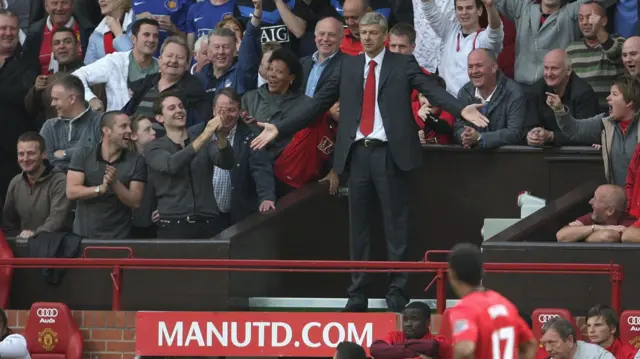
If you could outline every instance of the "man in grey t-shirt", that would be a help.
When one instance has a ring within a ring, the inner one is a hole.
[[[72,156],[67,177],[67,197],[71,200],[77,200],[76,214],[73,227],[74,233],[86,238],[126,238],[130,233],[132,225],[132,209],[140,206],[146,180],[146,165],[143,157],[136,152],[129,150],[131,132],[131,124],[128,116],[120,111],[112,111],[104,114],[101,120],[102,141],[96,146],[82,148]]]
[[[549,354],[549,357],[555,359],[615,359],[614,355],[609,352],[598,345],[585,342],[577,339],[577,334],[574,325],[566,319],[560,317],[556,317],[549,320],[543,325],[541,343]]]

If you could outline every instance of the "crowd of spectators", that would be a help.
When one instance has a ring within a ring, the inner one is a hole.
[[[335,194],[342,178],[332,169],[332,154],[340,119],[340,102],[310,121],[304,129],[287,136],[281,136],[262,150],[250,145],[264,122],[278,125],[331,81],[345,58],[363,53],[359,22],[370,10],[384,15],[388,22],[378,24],[387,35],[386,51],[415,56],[424,73],[437,78],[437,83],[458,99],[461,107],[476,103],[490,122],[484,126],[465,121],[458,113],[449,113],[416,91],[406,100],[413,104],[416,137],[424,144],[458,144],[489,149],[507,145],[602,145],[606,177],[613,187],[604,187],[593,197],[594,216],[577,220],[557,234],[560,241],[626,238],[622,233],[623,216],[640,214],[640,195],[637,191],[640,91],[640,43],[637,2],[624,0],[425,0],[401,1],[334,0],[146,0],[10,0],[0,3],[0,102],[2,146],[0,150],[0,193],[4,198],[3,228],[26,238],[45,232],[68,231],[91,238],[208,238],[251,214],[275,209],[278,198],[311,181],[326,181]],[[629,237],[640,242],[640,226],[629,228]],[[601,228],[618,232],[618,237],[600,233]]]

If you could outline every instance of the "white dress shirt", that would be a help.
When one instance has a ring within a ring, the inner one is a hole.
[[[364,76],[364,85],[363,89],[366,88],[366,81],[369,71],[369,64],[371,60],[376,62],[375,72],[376,88],[375,90],[376,94],[373,131],[365,138],[369,139],[375,139],[387,142],[387,138],[382,119],[378,103],[380,73],[386,49],[383,49],[376,57],[372,59],[365,52],[365,60],[363,76]],[[361,132],[358,125],[355,141],[358,141],[366,137]]]

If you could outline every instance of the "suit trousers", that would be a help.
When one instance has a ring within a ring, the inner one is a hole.
[[[387,259],[391,261],[406,261],[408,244],[408,173],[398,169],[391,156],[389,148],[386,144],[370,147],[363,146],[359,141],[352,145],[350,156],[348,185],[349,191],[350,256],[351,260],[365,261],[370,259],[371,253],[371,227],[373,220],[373,208],[376,208],[374,195],[378,197],[382,213],[387,252]],[[367,299],[366,290],[372,279],[371,273],[352,273],[352,283],[347,291],[350,298]],[[405,296],[405,289],[408,278],[408,273],[389,273],[389,293],[396,293]]]

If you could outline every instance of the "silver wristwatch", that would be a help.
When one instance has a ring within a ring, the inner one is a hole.
[[[99,185],[95,187],[95,193],[99,194],[100,192],[100,185]]]

